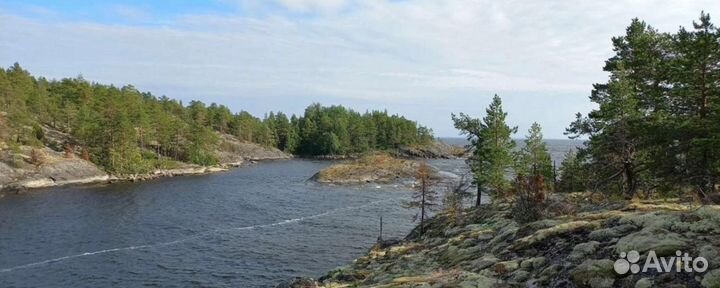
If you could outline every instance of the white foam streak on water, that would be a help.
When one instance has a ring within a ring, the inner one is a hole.
[[[18,266],[0,269],[0,273],[5,273],[21,269],[25,269],[82,257],[108,253],[158,247],[173,245],[185,242],[221,232],[251,230],[258,228],[280,226],[325,216],[339,212],[360,209],[381,203],[393,201],[392,199],[375,201],[359,206],[351,206],[334,209],[318,214],[302,217],[284,220],[279,222],[266,224],[229,228],[218,229],[171,241],[151,244],[115,248],[84,253],[66,256]]]

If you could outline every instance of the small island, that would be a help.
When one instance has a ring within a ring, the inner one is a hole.
[[[320,183],[347,184],[374,183],[390,183],[413,177],[418,165],[417,161],[398,158],[394,157],[388,153],[376,153],[343,163],[333,165],[318,172],[310,179]]]

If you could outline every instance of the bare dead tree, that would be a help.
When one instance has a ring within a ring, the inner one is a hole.
[[[438,197],[437,193],[434,189],[435,182],[432,176],[432,170],[428,164],[424,161],[420,163],[415,175],[418,186],[412,196],[412,200],[404,204],[407,209],[412,209],[416,208],[420,210],[418,212],[413,218],[413,222],[420,218],[420,236],[424,235],[424,225],[425,219],[431,210],[436,210]]]

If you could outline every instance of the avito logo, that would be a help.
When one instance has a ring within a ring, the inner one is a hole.
[[[687,253],[680,251],[676,251],[675,256],[669,257],[658,257],[653,249],[649,251],[641,268],[640,263],[641,256],[639,252],[632,250],[632,251],[620,253],[620,259],[615,260],[614,267],[615,272],[622,275],[631,272],[633,275],[641,272],[645,273],[652,268],[659,273],[676,271],[674,272],[705,272],[708,268],[708,261],[703,257],[692,257]]]

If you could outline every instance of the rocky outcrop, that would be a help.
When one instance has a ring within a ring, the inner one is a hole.
[[[353,160],[343,163],[333,165],[320,171],[310,178],[312,180],[322,183],[345,184],[374,183],[389,183],[411,178],[417,170],[418,165],[417,161],[396,158],[383,153],[368,155],[359,159]]]
[[[247,161],[278,160],[292,158],[292,155],[273,147],[267,147],[259,145],[255,143],[245,142],[238,139],[234,136],[226,134],[220,134],[220,144],[218,149],[216,152],[221,163],[226,164],[235,164]]]
[[[149,173],[130,175],[124,175],[119,177],[115,176],[110,180],[117,181],[144,181],[159,178],[180,176],[189,175],[199,175],[219,172],[223,172],[229,169],[221,166],[217,167],[210,166],[210,167],[195,165],[185,165],[181,168],[167,169],[158,169],[153,171]]]
[[[420,145],[404,146],[397,149],[396,156],[414,158],[429,158],[438,159],[436,158],[448,159],[464,157],[466,152],[464,148],[450,145],[441,141],[434,140],[427,144]]]
[[[0,191],[20,192],[29,189],[48,187],[72,184],[81,184],[108,181],[111,177],[95,165],[88,161],[76,158],[66,158],[62,153],[56,152],[50,149],[36,149],[36,153],[42,154],[42,162],[33,164],[30,156],[32,148],[26,147],[21,147],[19,152],[15,153],[4,152],[0,164]]]
[[[108,179],[108,174],[100,169],[95,165],[88,161],[82,160],[83,159],[72,158],[42,165],[39,168],[39,174],[52,180],[58,185],[73,184],[78,184],[105,181]]]
[[[575,202],[569,199],[585,197],[554,197],[555,201],[562,201],[575,207],[573,214],[556,215],[546,219],[524,224],[513,221],[507,206],[485,205],[478,209],[465,210],[460,218],[441,213],[427,222],[425,236],[419,237],[416,229],[402,242],[387,246],[377,246],[348,266],[336,269],[315,281],[306,278],[302,283],[319,287],[720,287],[720,257],[720,206],[698,206],[674,201],[619,202],[598,204]],[[710,268],[703,272],[633,273],[620,274],[614,270],[614,263],[627,248],[643,254],[651,249],[658,254],[674,255],[676,249],[686,252],[693,257],[703,256],[710,262]]]

